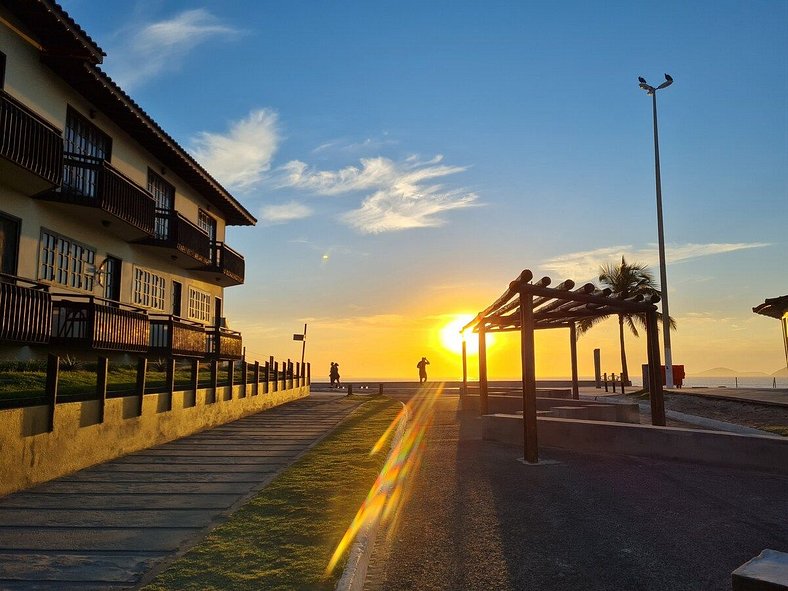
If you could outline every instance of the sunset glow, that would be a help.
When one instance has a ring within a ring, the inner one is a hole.
[[[478,355],[478,335],[469,330],[462,335],[459,330],[475,317],[475,314],[459,314],[452,320],[441,328],[439,333],[441,345],[452,353],[461,354],[463,335],[466,341],[466,351],[468,355]],[[489,349],[495,342],[495,337],[488,334],[486,344]]]
[[[326,568],[325,575],[330,575],[340,559],[356,538],[360,531],[380,519],[386,520],[389,526],[389,532],[394,531],[400,510],[407,496],[409,480],[417,471],[421,461],[425,436],[432,421],[434,407],[443,392],[444,384],[425,385],[404,407],[370,451],[370,455],[380,452],[391,434],[405,421],[404,431],[392,449],[376,480],[332,556]]]

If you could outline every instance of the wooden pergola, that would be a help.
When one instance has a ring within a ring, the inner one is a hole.
[[[534,331],[540,329],[569,328],[573,398],[579,399],[577,370],[576,323],[584,319],[621,314],[641,314],[645,316],[649,377],[648,389],[650,393],[652,424],[665,426],[665,416],[661,374],[656,304],[660,298],[655,295],[646,298],[642,295],[626,298],[614,293],[608,288],[600,289],[589,282],[577,288],[572,280],[567,280],[553,288],[549,287],[552,280],[547,276],[533,283],[533,273],[526,269],[511,283],[503,294],[462,328],[462,332],[471,329],[479,335],[479,388],[481,413],[488,414],[486,340],[486,333],[519,331],[521,335],[524,458],[527,463],[538,463],[538,455]],[[467,366],[465,342],[463,339],[463,381],[467,383]]]

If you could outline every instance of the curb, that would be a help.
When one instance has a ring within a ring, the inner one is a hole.
[[[365,583],[368,566],[377,535],[380,529],[380,519],[378,518],[364,527],[359,533],[351,548],[349,558],[341,576],[334,591],[362,591]],[[408,406],[401,402],[406,410],[406,415],[399,425],[392,439],[389,454],[386,458],[386,462],[402,438],[409,418]]]

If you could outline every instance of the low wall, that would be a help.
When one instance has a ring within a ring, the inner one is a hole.
[[[172,410],[168,410],[170,397],[168,393],[144,395],[141,416],[137,416],[139,400],[137,396],[106,399],[104,421],[100,422],[100,401],[60,403],[55,406],[54,431],[48,432],[48,405],[0,411],[0,495],[8,494],[99,463],[179,438],[309,395],[309,385],[254,395],[255,386],[234,385],[231,394],[229,386],[218,387],[214,401],[214,391],[209,388],[175,392],[172,396]],[[239,399],[245,387],[247,395]]]
[[[536,407],[537,411],[548,411],[556,407],[572,406],[577,407],[613,407],[615,411],[615,418],[606,411],[590,411],[582,416],[590,418],[603,417],[620,422],[640,424],[639,407],[637,403],[620,403],[585,400],[576,400],[563,398],[539,396],[543,391],[537,391]],[[513,396],[490,394],[488,398],[488,410],[490,414],[500,413],[511,414],[523,411],[522,396]],[[460,402],[460,409],[464,412],[480,414],[480,399],[478,395],[469,394],[461,397]],[[548,390],[544,392],[552,392]]]
[[[684,461],[766,471],[788,475],[788,439],[779,437],[747,435],[669,427],[538,417],[537,421],[539,446],[566,449],[583,452],[606,453]],[[483,439],[523,446],[523,420],[521,415],[499,414],[483,416]]]

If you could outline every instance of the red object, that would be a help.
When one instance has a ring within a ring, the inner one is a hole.
[[[681,388],[683,384],[683,380],[686,374],[685,375],[684,365],[672,365],[673,380],[674,386]],[[666,373],[665,366],[662,364],[661,369],[662,384],[665,385],[667,380],[665,379]]]

